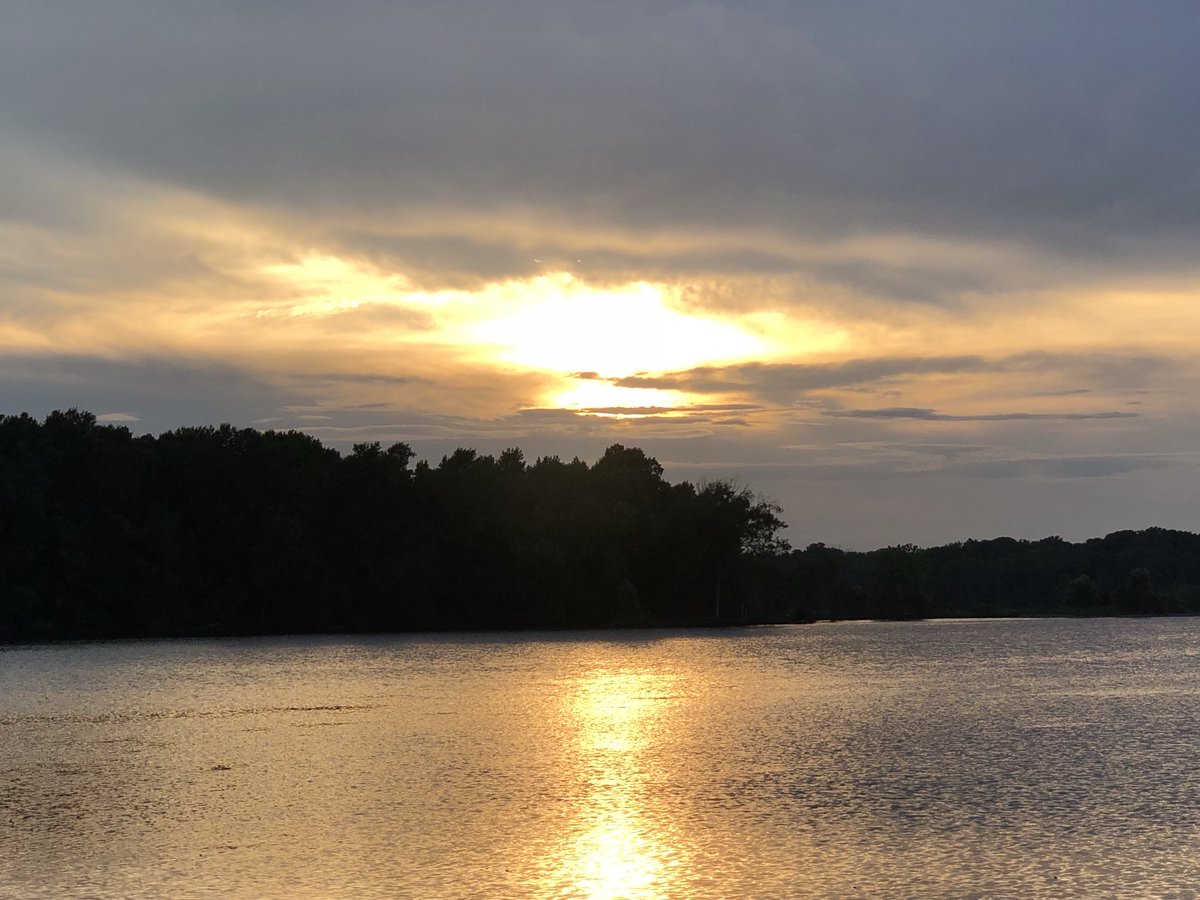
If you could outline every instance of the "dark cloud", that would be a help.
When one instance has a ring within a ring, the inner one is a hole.
[[[1150,236],[1179,262],[1200,225],[1200,188],[1194,176],[1200,121],[1194,114],[1195,49],[1200,23],[1190,2],[1005,3],[985,9],[935,1],[872,5],[712,2],[629,4],[525,2],[282,4],[233,1],[212,5],[80,2],[9,4],[0,36],[0,129],[74,157],[240,202],[266,204],[325,223],[329,237],[445,277],[529,272],[534,251],[516,222],[484,241],[447,222],[447,210],[510,215],[601,231],[767,230],[797,238],[900,231],[1050,244],[1071,257],[1145,254]],[[922,272],[901,262],[825,268],[826,277],[876,285],[886,295],[921,299],[979,288],[979,275]],[[760,271],[788,266],[776,251],[739,251],[721,265]],[[26,212],[39,201],[15,192],[10,202]],[[567,237],[564,256],[581,257],[579,241]]]
[[[489,280],[534,276],[544,271],[546,266],[534,260],[533,251],[510,238],[507,242],[481,239],[461,234],[442,234],[390,235],[345,231],[332,236],[334,242],[352,253],[365,257],[377,266],[403,272],[415,286],[469,289]]]
[[[846,288],[860,295],[908,303],[917,303],[951,307],[961,305],[968,298],[1010,287],[1021,276],[993,271],[989,268],[968,268],[955,263],[952,253],[947,252],[946,258],[935,262],[903,265],[858,259],[803,265],[793,264],[792,269],[802,268],[808,276],[824,287],[834,286]],[[1028,286],[1031,278],[1026,274],[1022,280]]]
[[[1033,352],[994,358],[975,355],[911,357],[887,357],[809,364],[752,362],[726,366],[707,366],[656,375],[635,375],[611,380],[620,387],[678,390],[698,394],[747,393],[777,403],[789,403],[807,393],[833,389],[848,390],[866,387],[874,389],[930,375],[970,375],[1016,373],[1040,373],[1114,389],[1136,389],[1145,385],[1155,376],[1179,370],[1181,363],[1169,357],[1144,354],[1127,355],[1118,353],[1064,354]],[[1049,395],[1062,395],[1090,390],[1086,388],[1072,388]]]
[[[668,389],[699,393],[720,393],[749,390],[767,398],[786,399],[797,393],[836,387],[844,387],[877,382],[892,377],[939,373],[979,372],[995,366],[976,356],[954,356],[950,357],[913,357],[853,360],[826,364],[782,364],[748,363],[722,367],[699,367],[683,372],[654,375],[639,375],[613,379],[613,383],[623,387]]]

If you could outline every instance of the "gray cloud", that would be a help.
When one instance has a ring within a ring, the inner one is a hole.
[[[1145,354],[1100,353],[1074,354],[1033,352],[994,358],[971,355],[914,357],[886,357],[811,364],[777,363],[746,363],[727,366],[707,366],[656,375],[639,375],[610,379],[621,387],[671,389],[701,394],[748,393],[776,403],[790,403],[803,394],[832,389],[878,388],[925,376],[944,374],[966,375],[1016,373],[1042,373],[1110,389],[1128,390],[1142,388],[1154,377],[1177,371],[1181,363],[1169,357]],[[1060,391],[1039,392],[1039,396],[1072,394],[1087,391],[1092,388],[1071,388]]]
[[[285,405],[312,403],[311,395],[279,386],[264,378],[226,364],[212,361],[151,359],[120,361],[78,356],[10,356],[0,357],[0,397],[5,397],[3,413],[27,412],[40,417],[55,409],[75,407],[101,413],[117,410],[105,420],[137,425],[138,433],[155,433],[182,426],[226,422],[242,425],[274,416]]]
[[[913,419],[926,421],[949,422],[1027,421],[1048,420],[1073,420],[1135,418],[1139,414],[1116,411],[1106,411],[1087,413],[1077,413],[1067,412],[1045,413],[1016,412],[991,414],[957,415],[940,413],[933,409],[921,408],[896,407],[875,409],[835,410],[824,411],[823,415],[833,417],[867,419]]]
[[[765,454],[759,459],[724,463],[753,473],[751,481],[781,479],[859,481],[918,477],[928,479],[957,478],[1015,479],[1084,478],[1124,475],[1131,472],[1179,467],[1190,470],[1200,464],[1200,453],[1192,451],[1164,452],[1082,452],[1036,453],[998,444],[931,442],[862,441],[833,442],[794,447],[791,453]],[[675,463],[684,470],[705,469],[715,465],[709,460],[687,460]]]
[[[401,271],[418,286],[461,288],[468,289],[488,280],[523,277],[540,274],[546,267],[533,258],[534,249],[511,237],[507,241],[481,239],[461,234],[423,234],[393,235],[348,231],[332,234],[333,242],[350,252],[365,257],[381,268]],[[545,248],[536,248],[548,257]]]
[[[431,331],[437,326],[432,315],[425,311],[399,307],[383,303],[368,303],[354,309],[327,318],[327,327],[343,330],[368,330],[384,328],[394,331],[398,330],[413,331]]]
[[[937,2],[871,5],[710,2],[627,4],[524,2],[285,4],[231,2],[215,7],[128,1],[9,4],[0,38],[0,129],[72,157],[235,200],[265,204],[326,223],[329,237],[430,272],[484,276],[529,271],[528,243],[514,232],[482,242],[439,224],[437,210],[523,212],[529,218],[624,231],[764,228],[799,239],[896,230],[1051,244],[1068,256],[1170,256],[1179,266],[1200,225],[1200,182],[1194,177],[1200,122],[1194,114],[1194,50],[1200,26],[1191,3],[1157,0],[1148,7],[1115,2],[1005,3],[987,9]],[[825,275],[868,284],[887,296],[923,298],[978,288],[978,275],[921,272],[890,264],[846,269],[837,263]],[[739,253],[722,264],[761,272],[788,267],[775,253]],[[24,216],[40,202],[12,188],[7,203]],[[377,226],[346,230],[366,218]]]
[[[430,383],[428,379],[418,376],[412,376],[368,373],[312,373],[293,376],[292,379],[303,383],[327,385],[332,384],[372,384],[405,386],[406,385]],[[368,406],[383,405],[387,404],[368,404]]]
[[[1196,460],[1184,461],[1164,455],[1148,454],[1089,455],[1053,457],[1024,456],[973,460],[859,459],[820,460],[799,462],[779,462],[740,465],[753,482],[767,484],[780,481],[807,482],[875,482],[920,478],[926,482],[945,479],[1006,479],[1037,483],[1049,479],[1101,478],[1184,465],[1194,468]],[[677,467],[683,471],[701,472],[712,469],[710,464]]]
[[[1164,452],[1197,446],[1194,376],[1185,362],[1144,348],[1187,345],[1185,294],[1195,289],[1200,228],[1200,118],[1194,114],[1199,17],[1191,0],[869,4],[668,0],[656,4],[351,0],[335,5],[224,0],[208,4],[15,0],[5,5],[0,40],[0,331],[20,347],[86,348],[98,356],[0,355],[0,393],[7,412],[81,406],[147,431],[207,422],[302,427],[343,450],[357,440],[407,440],[433,460],[460,445],[596,458],[612,440],[636,441],[679,474],[743,477],[787,506],[794,537],[868,545],[1006,531],[1034,536],[1075,528],[1075,537],[1156,523],[1195,528],[1194,464]],[[418,357],[420,331],[439,339],[426,313],[368,304],[349,314],[211,325],[209,305],[286,310],[298,288],[261,274],[261,266],[327,255],[358,257],[374,275],[402,274],[424,289],[567,269],[592,283],[679,278],[689,309],[826,311],[831,324],[877,315],[886,328],[894,304],[943,322],[989,303],[972,338],[915,355],[815,364],[749,363],[616,379],[619,386],[667,388],[743,401],[617,420],[583,410],[519,410],[515,397],[535,397],[536,373],[469,370],[450,354]],[[1179,295],[1144,333],[1105,311],[1047,345],[1115,348],[1107,352],[994,354],[996,326],[1018,308],[1036,347],[1039,304],[1109,289]],[[974,445],[871,443],[887,421],[1006,421],[1005,428],[970,429]],[[265,374],[202,358],[173,358],[175,315],[207,337],[203,352],[256,357],[261,339]],[[1142,419],[1116,412],[1126,392],[1151,390]],[[373,330],[410,332],[414,349],[369,341]],[[925,382],[972,388],[968,397],[923,394]],[[871,410],[839,409],[836,393],[854,391]],[[827,412],[772,419],[772,407]],[[1095,427],[1046,427],[1047,421],[1086,419]]]
[[[639,375],[613,379],[613,383],[621,387],[671,389],[699,393],[719,393],[748,390],[769,398],[785,400],[798,393],[828,388],[854,386],[895,377],[940,373],[961,373],[994,370],[996,363],[989,363],[980,356],[965,356],[864,359],[824,364],[782,364],[748,363],[722,367],[699,367],[682,372],[651,376]]]
[[[1042,397],[1052,397],[1075,396],[1090,394],[1094,391],[1089,388],[1076,388],[1069,389],[1046,391],[1037,391],[1032,393],[1031,396]]]
[[[942,474],[989,478],[1016,478],[1039,477],[1064,478],[1090,478],[1120,475],[1147,469],[1161,469],[1171,464],[1172,460],[1160,456],[1148,455],[1103,455],[1049,458],[1037,458],[971,461],[958,463],[943,470]]]

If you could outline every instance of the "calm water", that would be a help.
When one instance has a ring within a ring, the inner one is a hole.
[[[117,643],[0,650],[0,897],[252,897],[948,897],[1193,896],[1200,874],[1200,619],[817,625],[706,633],[646,632],[571,635],[235,640]]]

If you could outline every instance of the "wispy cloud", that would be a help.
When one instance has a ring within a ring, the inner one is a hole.
[[[612,379],[613,383],[623,387],[679,390],[697,394],[742,394],[788,404],[801,396],[834,389],[876,388],[881,389],[932,376],[991,376],[1044,374],[1110,388],[1130,389],[1143,387],[1150,379],[1181,368],[1179,361],[1164,355],[1111,352],[1070,353],[1042,351],[990,357],[979,355],[877,357],[814,363],[746,363],[727,366],[704,366],[683,371],[650,375],[644,374]],[[1029,390],[1030,396],[1068,396],[1090,392],[1094,388],[1071,388],[1048,391]]]
[[[1009,412],[1004,413],[960,415],[941,413],[931,409],[895,407],[891,408],[844,410],[829,410],[822,413],[830,417],[872,419],[913,419],[926,421],[947,422],[957,421],[966,422],[1062,420],[1111,419],[1136,418],[1138,414],[1118,411],[1105,411],[1082,413],[1059,412],[1049,413]]]
[[[699,367],[683,372],[654,375],[638,375],[614,379],[612,383],[625,387],[683,390],[693,393],[726,393],[748,390],[767,396],[789,395],[826,388],[854,386],[896,377],[936,373],[962,373],[995,370],[997,365],[976,355],[944,357],[857,359],[817,364],[782,363],[770,364],[756,362],[720,367]]]

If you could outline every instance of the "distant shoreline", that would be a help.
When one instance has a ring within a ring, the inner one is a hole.
[[[607,633],[619,635],[637,632],[726,632],[767,628],[801,627],[831,625],[900,625],[1051,620],[1152,619],[1195,618],[1200,612],[1171,613],[1031,614],[1020,616],[931,617],[919,619],[827,619],[804,622],[717,623],[618,625],[560,628],[545,627],[373,632],[283,632],[236,634],[185,634],[92,638],[67,638],[36,641],[0,641],[0,650],[33,647],[51,647],[122,643],[139,643],[281,639],[398,638],[444,637],[449,638],[496,635],[514,636],[578,636],[581,640]]]
[[[529,463],[517,447],[491,457],[463,447],[434,465],[417,460],[408,444],[361,443],[345,456],[304,434],[206,425],[135,438],[125,426],[100,423],[92,413],[71,409],[37,420],[28,415],[0,416],[0,484],[7,514],[0,523],[0,642],[255,635],[561,630],[640,627],[703,628],[840,620],[1187,614],[1200,613],[1200,535],[1159,528],[1118,532],[1076,544],[1058,538],[970,540],[929,548],[906,544],[859,553],[815,543],[798,550],[788,546],[778,505],[728,481],[669,483],[659,462],[638,448],[614,444],[595,463],[546,456]]]

